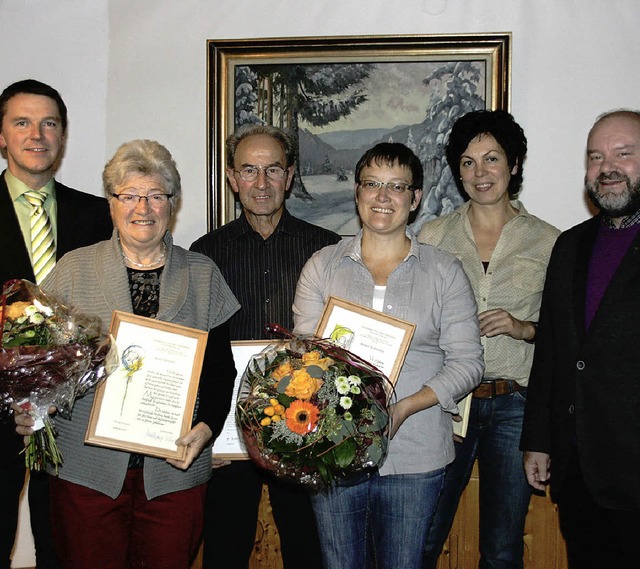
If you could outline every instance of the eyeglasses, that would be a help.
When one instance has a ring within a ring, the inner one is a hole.
[[[254,166],[246,166],[238,170],[234,170],[243,180],[251,182],[257,180],[260,170],[264,171],[267,177],[272,180],[280,180],[284,178],[286,170],[278,166],[268,166],[264,167]]]
[[[122,204],[128,206],[137,206],[144,198],[151,207],[160,207],[166,205],[170,197],[173,197],[173,194],[169,194],[161,193],[146,195],[128,194],[123,193],[119,194],[111,194]]]
[[[401,194],[407,190],[411,190],[413,189],[411,185],[406,183],[392,182],[383,182],[371,180],[362,180],[359,184],[362,189],[369,191],[376,191],[383,187],[388,189],[395,193]]]

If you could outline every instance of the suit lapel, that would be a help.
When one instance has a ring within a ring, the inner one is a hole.
[[[0,283],[12,278],[22,278],[34,281],[34,276],[28,251],[25,244],[24,239],[6,183],[3,172],[0,176]]]
[[[56,256],[58,260],[66,253],[77,247],[73,247],[75,230],[80,213],[73,199],[71,199],[68,191],[65,191],[66,187],[56,181],[55,185],[57,208],[57,245]]]
[[[588,277],[589,264],[597,234],[600,218],[596,217],[590,222],[578,241],[575,263],[576,263],[573,273],[573,306],[575,326],[580,342],[583,341],[585,333],[585,318],[586,296]]]

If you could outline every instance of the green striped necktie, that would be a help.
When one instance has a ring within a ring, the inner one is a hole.
[[[36,284],[40,284],[54,266],[56,261],[55,255],[56,251],[52,225],[44,206],[47,194],[41,191],[27,191],[23,194],[32,207],[30,220],[31,230],[31,241],[32,261]]]

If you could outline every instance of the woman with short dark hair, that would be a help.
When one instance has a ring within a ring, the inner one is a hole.
[[[418,207],[422,194],[422,166],[411,150],[400,143],[382,143],[367,151],[356,166],[354,193],[362,228],[357,236],[320,250],[306,264],[299,279],[293,308],[296,333],[313,333],[329,296],[336,296],[416,324],[416,329],[395,387],[398,400],[391,410],[389,454],[381,468],[312,495],[325,567],[332,569],[364,569],[374,560],[378,569],[418,569],[421,564],[423,546],[441,488],[446,466],[454,457],[451,414],[459,412],[455,402],[477,385],[482,373],[482,355],[475,304],[470,286],[459,261],[449,254],[419,243],[407,224],[410,214]]]

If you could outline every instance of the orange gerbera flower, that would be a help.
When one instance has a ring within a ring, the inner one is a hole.
[[[311,403],[305,401],[295,400],[285,412],[287,427],[293,432],[301,435],[305,435],[313,431],[317,424],[319,416],[319,411],[317,407]]]

